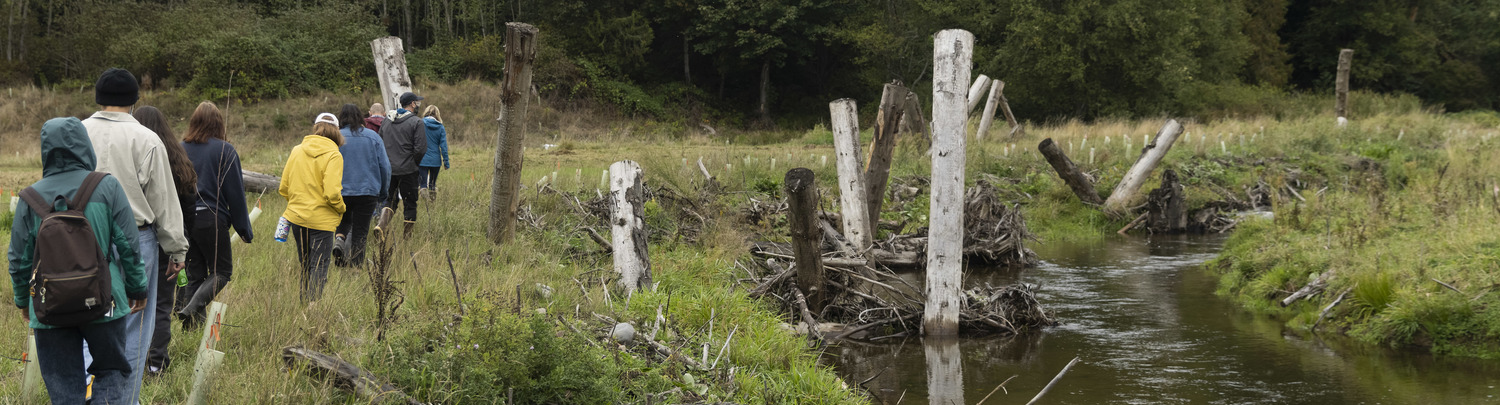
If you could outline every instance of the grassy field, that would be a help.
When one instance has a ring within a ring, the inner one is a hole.
[[[775,199],[785,169],[801,166],[817,171],[826,210],[836,210],[831,133],[822,126],[766,132],[719,131],[711,136],[693,125],[534,108],[529,124],[523,192],[527,216],[514,243],[495,247],[484,238],[498,98],[489,86],[464,83],[417,89],[445,111],[453,144],[453,169],[442,173],[439,200],[423,204],[417,234],[397,246],[392,271],[405,298],[383,340],[376,340],[375,307],[364,271],[334,268],[324,298],[312,306],[299,301],[294,246],[269,238],[284,202],[278,195],[251,196],[267,213],[256,223],[257,241],[234,246],[236,275],[220,299],[229,305],[221,349],[228,353],[213,394],[213,403],[357,403],[361,400],[281,365],[281,347],[300,344],[337,355],[386,377],[424,400],[451,403],[491,400],[512,388],[521,403],[643,402],[648,395],[670,392],[655,402],[719,399],[744,403],[859,403],[868,401],[818,361],[803,339],[786,332],[776,304],[746,298],[750,241],[785,238],[784,219],[747,220],[746,207]],[[1275,189],[1275,221],[1246,221],[1210,270],[1222,274],[1221,293],[1253,310],[1276,314],[1305,331],[1338,290],[1354,290],[1318,329],[1343,331],[1370,342],[1428,347],[1444,353],[1493,358],[1500,325],[1495,294],[1499,212],[1489,192],[1499,171],[1492,132],[1500,119],[1492,115],[1451,116],[1424,111],[1413,98],[1359,94],[1354,123],[1340,130],[1318,107],[1275,110],[1260,118],[1235,117],[1186,122],[1188,132],[1162,166],[1179,171],[1193,207],[1264,182]],[[1041,138],[1055,138],[1107,194],[1164,119],[1039,123],[1018,139],[975,140],[969,144],[969,178],[991,180],[1022,209],[1041,242],[1108,238],[1125,223],[1080,204],[1034,150]],[[611,263],[579,229],[602,224],[576,205],[595,196],[603,169],[622,158],[641,162],[648,186],[664,190],[646,209],[656,290],[625,298],[607,289]],[[247,169],[275,174],[316,113],[336,110],[341,99],[367,105],[369,96],[327,94],[230,108],[230,140],[239,146]],[[0,113],[13,113],[1,128],[0,187],[9,192],[25,186],[41,176],[34,132],[48,116],[92,113],[90,94],[14,88],[26,96],[0,102]],[[680,363],[586,343],[566,325],[598,337],[610,327],[590,314],[602,314],[646,329],[660,307],[667,322],[657,338],[720,365],[706,372],[685,370]],[[190,390],[196,334],[176,334],[172,349],[176,364],[166,376],[148,381],[142,400],[152,403],[181,403]],[[930,166],[922,140],[908,136],[898,147],[893,177],[897,182],[926,176]],[[1270,304],[1320,272],[1337,270],[1330,292],[1285,309]],[[0,317],[0,353],[20,355],[26,331],[18,315]],[[888,207],[883,216],[916,227],[926,224],[926,197]],[[186,115],[194,103],[166,92],[142,98],[171,114]],[[22,367],[0,367],[0,398],[16,398]],[[696,163],[700,157],[717,178],[719,191],[706,191]],[[1461,296],[1427,279],[1435,277],[1465,292]],[[580,198],[538,190],[544,176],[551,188]],[[1297,187],[1305,202],[1279,190]]]

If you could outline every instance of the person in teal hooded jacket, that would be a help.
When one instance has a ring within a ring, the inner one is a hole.
[[[447,132],[441,119],[439,107],[430,104],[423,112],[425,130],[427,142],[425,152],[418,164],[418,180],[419,196],[425,196],[430,200],[436,197],[436,184],[440,166],[444,169],[449,168],[448,144],[446,137]]]
[[[133,212],[120,182],[111,175],[98,184],[84,211],[102,251],[108,253],[114,309],[101,318],[83,326],[60,328],[40,323],[34,315],[29,292],[31,276],[35,265],[36,237],[41,219],[24,200],[18,204],[12,227],[8,256],[15,303],[36,333],[36,359],[52,403],[67,404],[84,403],[86,375],[95,375],[93,403],[127,404],[135,402],[130,384],[138,370],[133,370],[126,356],[127,329],[123,317],[145,308],[147,293],[146,270],[137,250],[137,233]],[[45,199],[56,201],[60,197],[70,200],[88,174],[96,168],[96,155],[84,126],[77,118],[53,118],[42,126],[40,141],[44,177],[31,186]],[[83,358],[85,341],[93,360],[86,371]]]

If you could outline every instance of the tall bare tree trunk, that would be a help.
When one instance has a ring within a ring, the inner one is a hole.
[[[964,182],[967,109],[967,92],[971,75],[974,35],[968,31],[951,29],[938,32],[934,37],[934,64],[932,168],[928,257],[926,272],[926,302],[923,319],[924,334],[931,336],[956,335],[958,331],[964,226]]]
[[[692,77],[690,63],[690,45],[688,37],[684,34],[683,39],[682,55],[683,63],[683,70],[686,83],[691,87],[692,85]]]
[[[533,76],[532,68],[537,48],[536,37],[538,32],[535,27],[522,23],[507,23],[505,54],[505,74],[502,83],[500,124],[491,189],[488,236],[494,244],[505,243],[513,239],[523,159],[522,151],[525,134],[525,120],[530,101],[529,93]]]
[[[381,92],[381,100],[384,105],[393,108],[400,108],[399,95],[405,92],[411,91],[411,80],[407,70],[404,54],[403,43],[400,37],[390,36],[371,41],[372,52],[377,75],[377,79]]]
[[[761,121],[770,122],[770,116],[768,106],[768,101],[769,83],[770,79],[769,72],[771,64],[770,60],[766,58],[763,62],[761,73],[761,80],[759,92],[759,107],[758,111]]]
[[[840,197],[845,238],[858,250],[862,251],[870,247],[873,227],[868,221],[869,215],[866,205],[867,196],[864,181],[864,177],[860,156],[858,120],[856,102],[851,99],[841,99],[830,103],[831,120],[836,152],[836,164],[839,181]]]
[[[898,83],[885,84],[874,130],[874,135],[864,175],[867,198],[866,208],[869,212],[869,222],[872,227],[878,227],[882,205],[888,182],[890,167],[900,123],[904,115],[906,98],[910,91]]]

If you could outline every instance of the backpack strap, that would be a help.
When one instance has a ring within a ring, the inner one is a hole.
[[[69,209],[76,210],[83,210],[90,199],[96,187],[109,174],[102,172],[90,172],[75,193],[74,199],[69,204]]]
[[[31,209],[41,215],[51,214],[54,210],[52,205],[45,202],[45,199],[32,187],[28,187],[20,193],[20,197],[26,202]]]

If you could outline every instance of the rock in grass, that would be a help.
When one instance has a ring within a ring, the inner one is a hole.
[[[622,344],[630,344],[633,342],[636,332],[635,328],[631,325],[627,323],[618,323],[612,328],[611,335],[612,339]]]

